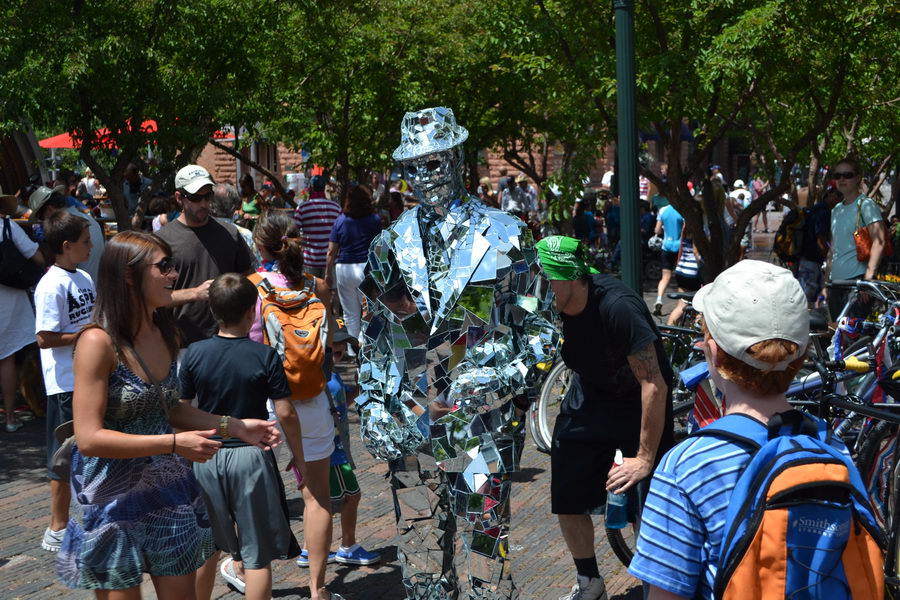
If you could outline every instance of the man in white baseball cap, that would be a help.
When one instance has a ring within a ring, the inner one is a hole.
[[[205,185],[213,186],[214,182],[207,170],[201,166],[197,165],[187,165],[178,171],[175,178],[175,186],[177,190],[186,192],[189,194],[197,194]]]
[[[157,232],[158,236],[168,242],[172,249],[172,255],[178,274],[173,295],[176,319],[182,334],[182,342],[185,347],[193,342],[209,338],[217,331],[217,325],[208,308],[208,289],[212,279],[225,272],[247,273],[251,271],[251,255],[248,246],[234,225],[210,218],[210,203],[213,197],[214,181],[206,169],[198,165],[187,165],[178,171],[175,178],[175,196],[181,207],[180,215]]]
[[[804,360],[809,336],[809,320],[805,295],[798,282],[788,270],[760,261],[744,260],[721,273],[714,281],[697,292],[692,302],[703,318],[706,357],[711,377],[724,394],[727,415],[739,414],[765,425],[775,414],[792,410],[784,394]],[[739,477],[751,460],[753,453],[739,442],[711,436],[687,438],[666,454],[653,476],[642,519],[636,553],[628,571],[651,586],[651,597],[669,597],[712,598],[716,564],[707,551],[721,542],[729,499]]]

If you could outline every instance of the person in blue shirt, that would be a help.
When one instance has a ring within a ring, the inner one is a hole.
[[[684,219],[672,205],[666,205],[661,208],[658,214],[655,230],[655,236],[663,235],[663,243],[661,251],[662,267],[662,275],[657,288],[657,295],[654,310],[654,315],[661,316],[662,302],[662,296],[667,288],[676,266],[680,244],[681,234],[684,224]]]

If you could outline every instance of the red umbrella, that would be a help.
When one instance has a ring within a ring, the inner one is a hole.
[[[64,133],[38,141],[39,147],[51,149],[78,149],[80,148],[72,134]],[[109,137],[110,133],[107,128],[102,128],[94,132],[94,137],[101,141],[101,145],[110,148],[116,147]],[[149,133],[157,130],[157,124],[155,120],[145,120],[141,126],[141,130]]]
[[[79,149],[80,147],[73,138],[73,134],[64,133],[40,140],[38,143],[40,147],[48,149]],[[101,145],[108,148],[116,147],[109,137],[109,130],[106,128],[102,128],[93,133],[95,138],[101,141]],[[234,141],[234,136],[233,132],[225,131],[216,131],[212,137],[221,141]],[[156,131],[158,127],[155,120],[145,120],[141,126],[141,130],[147,133]]]

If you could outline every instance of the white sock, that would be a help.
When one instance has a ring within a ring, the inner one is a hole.
[[[662,298],[661,296],[657,296],[656,299],[656,303],[661,304],[662,302]]]
[[[361,546],[357,543],[350,547],[340,546],[339,551],[342,552],[346,553],[350,553],[354,551]]]

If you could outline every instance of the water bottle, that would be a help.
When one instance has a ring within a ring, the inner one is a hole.
[[[606,528],[619,529],[624,528],[628,523],[627,513],[628,505],[627,493],[619,493],[607,492],[606,517]],[[613,468],[616,468],[624,463],[621,450],[617,450],[615,456]]]

